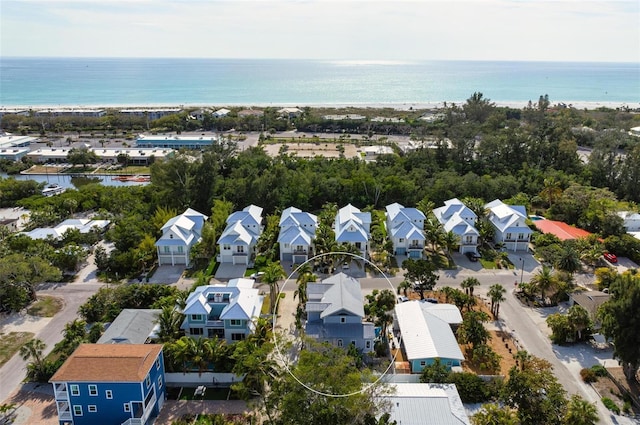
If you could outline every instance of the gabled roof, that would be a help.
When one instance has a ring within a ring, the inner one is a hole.
[[[436,208],[432,211],[436,217],[441,224],[444,224],[452,218],[456,214],[464,219],[474,221],[477,219],[477,215],[469,208],[456,198],[452,198],[452,199],[445,201],[443,207]]]
[[[139,344],[144,344],[152,334],[157,325],[158,318],[162,310],[158,309],[124,309],[108,327],[96,343],[101,344],[114,344],[118,343]]]
[[[319,317],[324,318],[330,315],[338,314],[342,312],[347,313],[361,317],[364,317],[364,307],[360,284],[358,280],[341,272],[322,281],[322,284],[312,284],[307,287],[310,295],[307,304],[307,311],[322,311]],[[317,296],[320,295],[320,291],[324,291],[319,301]]]
[[[72,219],[71,219],[67,219],[62,222],[53,228],[37,228],[29,232],[23,232],[32,239],[46,239],[50,237],[55,239],[63,237],[65,232],[71,229],[77,229],[80,233],[85,234],[95,229],[102,231],[108,227],[111,221],[107,220]]]
[[[386,210],[387,216],[392,223],[398,219],[404,221],[418,221],[426,219],[424,213],[416,208],[407,208],[402,205],[398,203],[394,203],[386,206]]]
[[[223,310],[220,315],[220,320],[250,320],[260,316],[262,305],[264,300],[263,296],[259,295],[259,289],[242,287],[241,288],[239,295],[231,300],[231,301]]]
[[[257,239],[255,235],[247,230],[243,225],[241,221],[237,221],[233,223],[229,223],[225,230],[223,232],[218,241],[218,244],[223,244],[238,245],[243,244],[248,246],[252,244]]]
[[[193,242],[199,240],[204,223],[208,218],[207,216],[189,208],[181,214],[170,219],[163,225],[161,229],[163,233],[156,243],[155,246],[176,245],[180,240],[184,245],[189,245]]]
[[[304,245],[309,246],[314,236],[307,229],[299,227],[289,227],[287,228],[281,229],[277,241],[279,243],[286,243],[292,245]]]
[[[423,314],[430,314],[435,316],[439,318],[450,325],[457,325],[461,324],[463,320],[462,316],[458,307],[452,304],[444,303],[440,303],[436,304],[428,302],[424,302],[420,301],[420,305],[423,311]]]
[[[347,205],[339,210],[336,219],[336,225],[341,227],[346,223],[350,221],[354,221],[359,223],[365,226],[369,226],[371,222],[371,214],[367,212],[362,212],[357,208],[350,204]]]
[[[145,378],[162,350],[161,344],[81,344],[70,356],[49,381],[54,382],[142,382]]]
[[[399,225],[390,229],[391,235],[395,238],[403,238],[409,240],[424,240],[426,239],[422,230],[412,222],[404,221]]]
[[[479,236],[479,231],[475,227],[471,225],[466,221],[456,212],[448,221],[444,223],[443,227],[446,232],[452,232],[457,235],[463,236],[464,235],[474,235]]]
[[[241,221],[243,225],[260,226],[262,221],[262,216],[261,216],[263,209],[260,207],[253,205],[249,205],[241,211],[237,211],[230,214],[226,221],[228,223],[234,223],[238,221]]]
[[[522,220],[523,224],[527,217],[526,214],[526,210],[524,206],[510,206],[497,199],[485,205],[485,208],[490,210],[488,217],[492,224],[503,233],[507,229],[512,228],[519,229],[520,233],[527,233],[531,233],[530,229],[526,226],[517,226],[517,221]]]
[[[403,303],[396,304],[395,311],[408,360],[413,360],[435,358],[465,360],[459,347],[455,337],[450,327],[446,322],[432,314],[425,314],[419,301],[410,301]]]
[[[294,207],[289,207],[282,212],[279,224],[280,228],[281,227],[296,225],[304,225],[316,227],[317,223],[317,216],[300,210]]]
[[[368,234],[361,224],[354,220],[350,220],[342,225],[340,229],[336,229],[336,242],[368,242]],[[349,231],[350,227],[354,229],[353,231]]]
[[[183,314],[203,314],[207,315],[211,312],[212,308],[209,303],[208,296],[213,293],[229,294],[229,301],[227,306],[225,306],[220,315],[220,320],[230,319],[247,320],[259,316],[264,298],[259,295],[259,289],[253,288],[254,280],[243,278],[237,278],[229,281],[227,285],[218,284],[198,286],[188,297],[185,306],[183,310]]]

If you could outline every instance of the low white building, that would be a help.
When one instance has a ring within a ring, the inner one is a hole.
[[[32,239],[46,239],[50,238],[55,239],[61,239],[68,230],[75,229],[84,234],[91,232],[95,232],[104,233],[108,228],[111,222],[108,220],[73,219],[72,219],[67,219],[56,226],[52,228],[37,228],[24,234]]]
[[[396,391],[385,397],[390,403],[390,420],[403,425],[422,425],[426,424],[449,425],[467,425],[471,423],[468,417],[456,387],[454,384],[412,383],[393,383],[389,386]]]
[[[617,213],[623,220],[623,225],[625,229],[628,233],[640,232],[640,213],[636,212],[626,211],[622,211]]]

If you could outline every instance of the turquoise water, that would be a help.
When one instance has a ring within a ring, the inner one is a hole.
[[[479,62],[457,61],[406,62],[366,62],[298,60],[177,59],[45,58],[0,58],[0,106],[175,105],[201,104],[224,105],[241,105],[295,104],[304,105],[335,104],[379,104],[432,103],[446,101],[462,102],[477,90],[496,102],[517,102],[536,101],[541,94],[548,94],[552,102],[611,102],[635,104],[640,102],[640,64],[632,63]]]

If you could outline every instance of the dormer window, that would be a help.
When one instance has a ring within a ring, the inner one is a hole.
[[[169,237],[171,239],[173,239],[173,234],[170,234]]]

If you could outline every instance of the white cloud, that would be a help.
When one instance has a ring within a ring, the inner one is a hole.
[[[305,58],[410,60],[417,59],[562,60],[591,61],[640,61],[640,1],[613,1],[467,0],[415,0],[393,1],[345,0],[112,0],[28,1],[0,0],[1,54],[8,56],[143,56]]]

